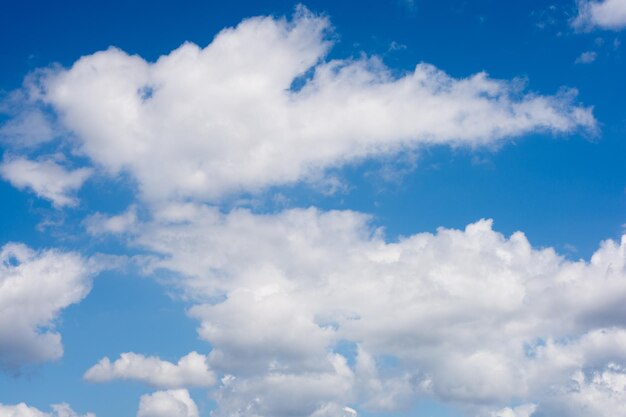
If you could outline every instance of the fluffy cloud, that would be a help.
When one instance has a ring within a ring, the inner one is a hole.
[[[552,387],[549,395],[536,411],[535,417],[546,417],[556,415],[583,417],[588,415],[607,416],[621,416],[626,414],[626,370],[623,365],[626,364],[626,329],[614,327],[609,329],[594,330],[573,341],[561,342],[549,340],[535,351],[537,360],[532,371],[537,377],[567,381],[564,385]]]
[[[556,393],[554,397],[547,400],[545,405],[538,410],[534,417],[548,417],[556,415],[561,415],[574,417],[599,416],[626,416],[626,369],[610,362],[604,370],[596,371],[590,374],[586,374],[580,371],[571,376],[568,386]]]
[[[189,395],[188,391],[184,389],[159,391],[149,395],[143,395],[140,400],[139,410],[136,417],[198,417],[199,413],[196,405]]]
[[[22,147],[33,147],[50,140],[56,134],[53,129],[53,125],[46,117],[43,112],[36,109],[33,110],[29,109],[18,114],[0,127],[0,140],[15,146]]]
[[[589,30],[596,28],[612,30],[619,30],[626,27],[626,0],[603,0],[599,1],[593,0],[578,0],[578,16],[571,22],[576,29]]]
[[[533,404],[526,404],[513,408],[507,407],[491,414],[490,417],[529,417],[535,413],[537,406]]]
[[[135,226],[137,222],[137,210],[135,206],[132,206],[124,213],[114,216],[108,216],[101,213],[96,213],[88,217],[84,222],[86,229],[89,234],[94,236],[106,234],[122,234],[131,231]]]
[[[348,211],[289,210],[271,215],[258,215],[242,209],[226,214],[205,206],[187,204],[166,206],[155,212],[153,222],[139,226],[135,242],[161,255],[151,267],[172,270],[188,296],[198,304],[188,312],[200,321],[199,334],[214,347],[208,358],[212,367],[226,376],[215,395],[223,415],[314,415],[327,407],[338,409],[350,404],[368,410],[392,410],[426,396],[458,404],[486,416],[525,416],[555,408],[580,394],[570,389],[572,378],[583,374],[581,386],[589,392],[578,400],[597,403],[598,416],[614,416],[600,407],[604,398],[620,398],[620,385],[602,386],[599,375],[618,372],[607,366],[626,366],[626,242],[605,241],[589,262],[567,260],[551,249],[534,249],[520,231],[507,238],[492,230],[491,222],[484,219],[461,230],[440,229],[436,234],[423,233],[387,242],[381,230],[371,228],[367,215]],[[578,416],[565,408],[558,416]],[[277,400],[283,398],[300,398],[293,404]],[[515,408],[521,399],[529,405]]]
[[[63,353],[60,334],[54,329],[54,322],[62,309],[83,299],[90,290],[93,270],[79,255],[72,253],[64,253],[52,250],[36,252],[21,244],[12,243],[3,246],[0,252],[0,369],[13,371],[26,364],[58,359]]]
[[[158,255],[146,258],[150,268],[169,271],[175,284],[194,304],[188,314],[199,321],[198,334],[214,348],[207,357],[192,352],[176,364],[128,352],[113,362],[106,357],[84,374],[92,382],[132,378],[163,389],[214,383],[213,369],[223,377],[212,395],[219,406],[215,416],[354,417],[356,410],[394,411],[428,395],[490,417],[526,417],[538,413],[577,417],[567,401],[595,409],[599,417],[609,416],[601,402],[621,401],[626,303],[625,242],[605,242],[589,262],[567,260],[550,249],[534,249],[521,232],[506,237],[492,230],[491,222],[484,219],[461,230],[442,229],[387,242],[382,231],[371,227],[369,216],[349,211],[290,210],[265,216],[238,209],[226,214],[199,204],[171,204],[166,201],[218,200],[231,193],[260,191],[268,187],[322,178],[325,170],[369,158],[398,153],[425,145],[484,146],[531,132],[565,133],[596,126],[591,110],[575,103],[573,90],[548,97],[524,92],[517,81],[494,80],[482,73],[458,80],[425,63],[409,73],[398,74],[375,57],[329,61],[329,21],[300,8],[293,19],[253,18],[220,33],[206,48],[187,43],[152,63],[114,48],[80,58],[71,68],[41,71],[30,86],[40,103],[56,113],[50,118],[32,109],[4,126],[5,133],[42,142],[53,132],[71,132],[71,148],[111,174],[130,173],[153,211],[150,223],[139,222],[135,208],[118,216],[93,215],[84,222],[90,234],[128,233],[136,245]],[[7,367],[60,357],[63,348],[51,324],[62,308],[85,297],[90,283],[79,256],[54,252],[35,253],[19,244],[4,248],[0,292],[0,365]],[[5,157],[1,174],[19,188],[28,188],[59,206],[76,204],[71,195],[91,173],[88,169],[69,171],[53,161]],[[198,409],[184,388],[141,396],[137,417],[198,417]],[[29,116],[41,122],[42,129],[22,130]],[[37,279],[53,276],[47,287]]]
[[[325,359],[329,368],[323,371],[296,373],[285,372],[277,369],[255,377],[239,378],[229,374],[223,378],[221,388],[216,397],[219,409],[214,413],[216,417],[247,416],[252,417],[275,416],[339,416],[343,415],[341,403],[350,397],[354,378],[354,374],[347,364],[345,358],[340,355],[331,355]]]
[[[456,80],[429,64],[418,64],[414,71],[399,75],[375,57],[328,61],[325,56],[331,46],[329,21],[300,7],[292,20],[263,17],[247,19],[234,28],[224,29],[205,49],[188,42],[152,63],[114,48],[83,57],[68,69],[49,70],[35,80],[38,99],[57,113],[61,131],[70,131],[80,151],[112,174],[129,171],[138,182],[144,197],[151,201],[176,198],[218,199],[229,193],[258,191],[270,186],[319,179],[324,170],[367,158],[397,153],[423,145],[440,144],[476,146],[494,144],[506,139],[537,131],[556,133],[596,128],[591,109],[574,104],[575,91],[564,91],[552,97],[523,92],[519,83],[490,79],[484,72]]]
[[[63,403],[61,404],[56,404],[51,406],[52,410],[50,413],[43,412],[34,407],[30,407],[24,403],[22,403],[15,405],[4,405],[0,403],[0,417],[95,417],[95,414],[91,413],[80,415],[73,411],[68,404]]]
[[[193,386],[212,386],[215,382],[215,376],[208,366],[206,356],[193,352],[179,359],[177,364],[163,361],[156,357],[147,357],[133,353],[124,353],[112,364],[108,357],[102,359],[85,373],[84,379],[90,382],[105,382],[117,379],[140,381],[159,388],[177,388]]]
[[[77,199],[70,194],[80,188],[84,182],[91,174],[93,170],[86,168],[82,168],[71,171],[67,170],[57,163],[52,160],[34,161],[19,157],[17,158],[5,158],[0,165],[0,175],[14,186],[20,189],[28,189],[34,192],[37,196],[51,201],[56,207],[73,206],[77,204]]]

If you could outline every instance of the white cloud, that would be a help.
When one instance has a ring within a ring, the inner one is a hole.
[[[31,147],[36,146],[55,137],[54,126],[41,111],[34,109],[18,113],[17,117],[11,119],[6,123],[0,126],[0,139],[12,145],[22,147]]]
[[[143,395],[140,400],[139,410],[136,417],[198,417],[199,413],[196,405],[189,395],[188,391],[184,389],[159,391],[149,395]]]
[[[0,369],[17,370],[23,365],[58,359],[64,354],[60,335],[55,329],[54,322],[62,309],[83,299],[91,289],[91,277],[94,269],[76,253],[64,253],[52,250],[36,252],[21,244],[11,243],[2,247],[0,253]]]
[[[545,410],[555,396],[554,389],[565,389],[576,371],[590,378],[609,363],[626,364],[626,235],[621,242],[605,241],[589,262],[568,260],[551,249],[534,249],[521,232],[507,238],[492,230],[490,221],[480,221],[462,230],[440,229],[436,234],[422,233],[388,243],[380,230],[370,228],[368,216],[348,211],[289,210],[271,215],[257,215],[240,209],[224,215],[216,209],[191,204],[165,206],[155,212],[153,222],[139,226],[135,243],[162,255],[152,267],[173,270],[178,276],[176,282],[196,304],[189,314],[200,321],[199,334],[213,345],[209,358],[212,368],[231,378],[216,393],[223,415],[250,407],[254,415],[290,416],[295,412],[276,398],[301,398],[299,415],[312,415],[329,404],[334,408],[355,403],[356,409],[391,410],[425,395],[471,408],[486,407],[504,414],[522,415],[531,408],[516,409],[519,400]],[[352,343],[358,348],[354,366],[340,367],[341,357],[327,356],[342,342]]]
[[[147,357],[133,353],[124,353],[113,363],[106,357],[102,359],[85,373],[84,379],[90,382],[106,382],[116,379],[133,380],[145,383],[158,388],[206,387],[215,384],[215,375],[209,368],[206,356],[192,352],[178,360],[177,364],[161,360],[157,357]]]
[[[490,221],[482,220],[462,230],[441,229],[435,234],[416,234],[389,243],[381,230],[371,228],[369,216],[349,211],[290,210],[270,215],[257,215],[243,209],[224,214],[217,209],[195,204],[166,204],[168,200],[217,200],[229,194],[304,181],[327,181],[324,170],[369,158],[392,155],[424,145],[487,146],[531,132],[568,133],[580,128],[594,130],[596,123],[590,109],[575,104],[572,90],[549,97],[523,92],[515,81],[492,80],[484,72],[458,80],[427,64],[418,64],[414,72],[398,76],[378,59],[327,60],[329,21],[300,8],[292,21],[267,17],[248,19],[235,28],[223,30],[205,49],[188,43],[152,63],[114,48],[81,58],[70,69],[49,71],[38,79],[41,102],[54,108],[60,124],[56,131],[72,131],[72,148],[112,174],[130,172],[154,210],[151,223],[141,223],[134,208],[113,218],[98,213],[84,221],[90,235],[129,233],[136,244],[159,255],[149,266],[171,271],[177,286],[196,304],[188,313],[199,321],[199,335],[214,348],[207,357],[192,352],[176,364],[128,352],[113,362],[106,357],[84,374],[87,381],[138,380],[163,389],[212,385],[215,371],[224,376],[213,394],[219,407],[214,416],[353,417],[357,410],[393,411],[427,395],[496,417],[527,417],[543,410],[565,410],[559,415],[578,417],[562,404],[584,390],[586,405],[615,394],[618,385],[601,382],[618,380],[626,356],[610,346],[622,346],[626,314],[625,243],[605,242],[590,262],[570,262],[550,249],[534,249],[520,232],[507,238],[493,231]],[[0,280],[0,337],[0,362],[5,368],[60,357],[63,347],[51,324],[62,308],[85,297],[90,285],[79,257],[51,252],[35,253],[22,246],[8,246]],[[71,195],[91,173],[90,168],[69,171],[55,162],[6,157],[0,173],[19,188],[28,188],[59,206],[77,204]],[[184,388],[141,396],[137,417],[198,417],[198,408]],[[579,377],[581,391],[568,391],[573,375]],[[53,274],[55,278],[47,289],[36,279]],[[341,350],[342,342],[354,346],[354,358]],[[34,306],[24,314],[23,305]]]
[[[42,101],[57,112],[62,131],[71,131],[80,151],[111,173],[130,172],[137,181],[144,197],[154,202],[170,198],[216,200],[230,193],[258,191],[268,187],[318,179],[325,170],[368,158],[394,154],[423,145],[438,144],[477,146],[501,143],[504,139],[539,131],[554,133],[571,132],[579,128],[594,130],[596,123],[590,109],[574,104],[574,90],[548,96],[522,92],[520,83],[491,79],[483,72],[458,80],[423,62],[412,72],[397,76],[376,57],[328,61],[330,26],[328,20],[299,7],[293,20],[260,17],[248,19],[234,28],[224,29],[205,49],[188,42],[152,63],[114,48],[80,58],[70,69],[51,71],[38,78]]]
[[[525,404],[520,406],[512,408],[511,407],[507,407],[491,414],[490,417],[530,417],[537,409],[536,405],[532,404]]]
[[[344,407],[342,408],[343,414],[342,412],[342,417],[357,417],[358,413],[353,409],[349,407]]]
[[[597,58],[597,53],[593,51],[588,51],[581,53],[577,58],[575,62],[579,64],[588,64],[594,62]]]
[[[59,126],[54,121],[52,115],[45,109],[40,107],[40,100],[42,96],[38,82],[39,77],[46,73],[47,69],[31,71],[25,78],[22,89],[16,90],[8,94],[3,94],[0,100],[0,114],[5,116],[6,122],[0,124],[0,142],[16,148],[34,148],[59,136],[63,133],[58,130]]]
[[[5,405],[0,403],[0,417],[95,417],[95,414],[89,413],[83,415],[79,415],[70,408],[69,405],[64,403],[52,405],[52,411],[48,413],[47,412],[43,412],[34,407],[30,407],[24,403],[20,403],[16,405]]]
[[[88,217],[84,222],[86,229],[89,234],[94,236],[106,234],[121,234],[132,231],[137,222],[137,211],[136,206],[131,206],[128,210],[118,215],[110,216],[100,213],[96,213]]]
[[[82,168],[71,171],[64,168],[52,160],[34,161],[19,157],[15,158],[6,158],[0,165],[0,175],[18,189],[29,189],[34,192],[37,196],[51,201],[56,207],[73,206],[77,205],[77,199],[71,194],[76,190],[80,188],[84,182],[91,174],[92,170],[88,168]]]
[[[578,15],[572,22],[572,26],[578,29],[585,30],[591,30],[595,28],[610,30],[620,30],[626,27],[626,0],[603,0],[599,1],[593,0],[578,0]]]
[[[317,372],[306,372],[297,374],[278,370],[274,370],[255,377],[239,378],[229,374],[223,378],[221,388],[215,397],[219,407],[214,413],[215,417],[245,416],[250,417],[275,416],[302,416],[321,417],[342,416],[351,413],[346,413],[340,403],[350,396],[354,377],[353,373],[347,365],[345,358],[339,355],[330,355],[323,360],[328,368]]]
[[[556,393],[554,397],[548,400],[545,405],[537,411],[536,417],[547,417],[557,415],[576,417],[599,416],[626,416],[626,368],[613,364],[608,364],[605,369],[594,372],[588,375],[580,371],[572,375],[568,386]]]

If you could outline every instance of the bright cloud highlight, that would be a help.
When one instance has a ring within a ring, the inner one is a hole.
[[[565,133],[578,129],[595,130],[596,123],[590,108],[575,105],[575,90],[564,90],[552,97],[523,92],[520,83],[490,79],[484,72],[457,80],[429,64],[421,63],[411,72],[397,75],[376,57],[328,61],[330,22],[300,7],[292,20],[263,17],[247,19],[234,28],[224,29],[205,49],[189,42],[152,63],[114,48],[80,58],[69,70],[45,70],[31,89],[39,91],[39,101],[55,110],[64,131],[72,132],[79,151],[112,174],[129,171],[138,182],[143,196],[150,201],[189,198],[214,201],[237,192],[256,192],[272,186],[315,180],[327,169],[424,145],[439,144],[476,146],[494,144],[506,139],[537,131]]]
[[[200,321],[199,334],[213,345],[208,359],[213,369],[231,377],[224,379],[216,397],[224,415],[247,408],[258,415],[313,415],[327,404],[339,407],[355,403],[368,410],[395,410],[425,395],[461,405],[487,415],[501,409],[501,415],[529,415],[528,407],[515,411],[510,402],[521,399],[536,405],[538,414],[553,407],[554,389],[563,394],[561,405],[577,394],[569,389],[571,379],[582,373],[587,389],[611,393],[595,383],[595,372],[622,372],[609,367],[626,359],[626,310],[626,242],[605,241],[589,262],[567,260],[550,249],[534,249],[519,231],[508,238],[492,230],[490,221],[482,220],[462,230],[440,229],[436,234],[422,233],[388,243],[380,230],[370,228],[368,217],[351,211],[290,210],[273,215],[256,215],[241,209],[222,215],[215,209],[190,204],[170,206],[156,213],[154,222],[142,226],[135,242],[163,256],[154,266],[177,272],[177,282],[197,304],[189,314]],[[347,344],[355,349],[354,366],[348,366],[339,346]],[[283,398],[297,398],[291,408]],[[603,401],[595,394],[584,401]],[[561,416],[578,416],[566,410]]]
[[[34,407],[30,407],[24,403],[20,403],[16,405],[6,405],[0,403],[0,416],[3,417],[96,417],[95,414],[91,413],[80,415],[73,411],[68,404],[63,403],[59,404],[55,404],[51,406],[52,410],[51,412],[43,412]]]
[[[85,380],[98,383],[111,381],[115,379],[132,380],[142,382],[158,388],[206,387],[215,384],[215,376],[208,366],[206,356],[193,352],[181,358],[177,364],[161,360],[157,357],[148,357],[130,352],[121,354],[119,359],[112,363],[109,358],[104,358],[86,372],[84,376]]]
[[[199,413],[196,405],[189,395],[188,391],[183,389],[176,390],[158,391],[152,394],[141,396],[139,408],[137,413],[137,417],[198,417]]]
[[[82,300],[90,291],[93,268],[77,253],[67,253],[51,250],[37,252],[22,244],[10,243],[0,249],[0,369],[15,371],[24,365],[59,359],[63,353],[60,334],[55,330],[54,322],[63,309]]]
[[[298,6],[292,18],[257,16],[220,31],[206,47],[188,42],[152,61],[114,47],[81,57],[68,67],[53,66],[33,71],[20,89],[2,100],[0,176],[13,186],[50,201],[55,208],[75,207],[56,214],[69,221],[56,225],[52,242],[80,246],[83,254],[59,250],[35,250],[16,242],[0,247],[0,371],[17,375],[23,367],[62,358],[64,348],[56,325],[63,309],[86,298],[99,267],[96,253],[103,248],[120,256],[102,256],[108,266],[131,266],[132,273],[154,277],[197,324],[197,336],[206,343],[204,354],[193,351],[174,362],[133,352],[133,345],[104,358],[105,345],[79,368],[85,383],[139,382],[157,391],[140,396],[136,417],[200,417],[209,404],[211,417],[352,417],[403,412],[424,400],[451,406],[470,417],[623,417],[626,413],[626,240],[605,240],[589,260],[572,260],[549,248],[534,247],[521,231],[506,236],[494,230],[492,220],[481,219],[460,230],[446,228],[389,239],[371,216],[356,211],[298,207],[264,214],[266,190],[303,183],[342,188],[332,170],[376,159],[397,162],[396,157],[432,146],[495,148],[524,135],[594,133],[599,129],[591,107],[578,103],[576,90],[555,85],[553,95],[529,92],[522,79],[498,80],[483,72],[456,78],[423,61],[404,72],[387,66],[380,57],[330,58],[335,36],[329,19]],[[626,2],[581,0],[574,28],[618,30],[626,26]],[[0,417],[81,417],[66,404],[53,405],[49,413],[24,404],[0,405]],[[106,193],[84,193],[89,204],[79,205],[77,193],[94,176]],[[579,44],[576,63],[591,64],[601,55]],[[156,296],[142,294],[125,302],[148,308]],[[163,322],[165,333],[180,324],[170,311]],[[326,196],[325,207],[349,207],[349,202]],[[274,202],[281,207],[292,205],[287,187]],[[205,400],[196,404],[188,389],[202,388]],[[604,51],[601,62],[583,69],[591,71],[609,61]],[[487,190],[497,174],[481,177]],[[593,179],[602,184],[613,170]],[[425,190],[446,187],[433,181]],[[126,327],[114,341],[124,341]],[[547,169],[572,168],[560,163]]]

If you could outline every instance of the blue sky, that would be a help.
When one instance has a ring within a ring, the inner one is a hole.
[[[623,0],[504,3],[493,1],[242,2],[24,2],[4,7],[0,18],[3,64],[0,68],[0,253],[0,417],[161,416],[339,417],[366,416],[574,417],[626,415],[626,238],[626,116],[625,49],[626,4]]]

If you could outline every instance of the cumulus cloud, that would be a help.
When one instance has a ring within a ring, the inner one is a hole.
[[[79,189],[87,178],[92,174],[92,170],[88,168],[82,168],[74,170],[68,170],[52,160],[34,161],[20,157],[12,158],[5,158],[0,165],[0,175],[18,189],[29,189],[38,196],[52,202],[56,207],[73,206],[77,205],[77,200],[72,194],[75,190]]]
[[[30,407],[24,403],[20,403],[16,405],[5,405],[0,403],[0,416],[3,417],[96,417],[94,413],[89,413],[82,415],[78,414],[71,409],[69,405],[64,403],[52,405],[52,412],[43,412],[34,407]]]
[[[572,22],[572,26],[581,30],[591,30],[596,28],[610,30],[620,30],[626,27],[626,0],[578,0],[578,14]]]
[[[55,329],[54,322],[64,308],[80,301],[87,295],[91,288],[91,276],[94,270],[85,260],[75,253],[65,253],[53,250],[37,252],[22,244],[10,243],[0,249],[0,369],[15,371],[23,365],[58,359],[64,354],[60,335]]]
[[[569,400],[589,404],[619,397],[619,382],[626,356],[620,348],[626,325],[626,242],[605,242],[590,261],[570,262],[551,249],[534,249],[521,232],[507,237],[493,231],[491,222],[483,219],[460,230],[444,229],[388,241],[367,215],[350,211],[289,210],[264,216],[241,209],[226,213],[205,205],[172,201],[217,201],[230,194],[305,181],[325,181],[325,170],[369,158],[393,155],[427,145],[488,146],[531,132],[565,133],[597,127],[591,109],[576,104],[574,90],[547,96],[525,92],[518,81],[491,80],[485,72],[457,79],[424,62],[401,75],[374,57],[328,60],[331,27],[327,19],[299,8],[292,20],[269,17],[252,18],[221,32],[203,49],[189,42],[152,63],[114,48],[83,57],[70,68],[45,70],[33,82],[38,102],[55,112],[55,132],[71,132],[70,148],[110,174],[129,173],[150,205],[152,220],[141,223],[134,207],[119,216],[93,215],[84,222],[89,234],[124,234],[156,256],[147,257],[148,268],[166,270],[193,305],[187,312],[199,322],[198,334],[213,347],[208,357],[192,352],[176,364],[129,352],[114,361],[104,358],[84,374],[87,381],[137,380],[165,390],[141,397],[137,417],[198,417],[197,407],[183,386],[211,386],[217,373],[222,377],[212,395],[219,407],[214,416],[281,417],[354,417],[359,410],[392,412],[427,395],[493,417],[523,417],[558,409],[562,416],[578,417],[563,404]],[[62,308],[85,297],[90,284],[79,257],[51,251],[36,253],[21,245],[6,246],[0,284],[0,365],[8,367],[60,357],[62,348],[52,322]],[[77,204],[72,195],[92,172],[87,168],[69,171],[54,161],[5,157],[0,173],[17,187],[30,189],[59,206]],[[28,113],[4,126],[18,138]],[[48,134],[43,128],[21,135],[43,141]],[[49,288],[40,284],[40,277],[54,276]]]
[[[571,376],[568,386],[556,393],[554,397],[547,400],[543,406],[538,409],[534,417],[547,417],[557,415],[576,417],[585,417],[590,415],[599,416],[626,416],[626,369],[610,362],[605,369],[588,374],[580,371]]]
[[[438,144],[477,146],[498,143],[505,139],[537,131],[554,133],[571,132],[580,128],[594,130],[596,123],[590,108],[575,105],[573,89],[549,96],[523,92],[518,81],[493,80],[485,72],[457,79],[426,63],[418,64],[412,72],[398,74],[375,57],[327,60],[326,56],[331,46],[329,20],[299,7],[292,20],[269,17],[252,18],[220,32],[210,44],[203,48],[188,42],[152,63],[114,48],[82,57],[69,69],[50,70],[37,78],[38,99],[56,112],[62,131],[70,131],[77,149],[111,174],[130,172],[137,181],[144,197],[153,202],[172,198],[216,200],[230,193],[259,191],[267,187],[323,178],[324,170],[367,158],[398,153],[421,145]]]
[[[347,414],[342,408],[341,403],[350,397],[354,376],[352,371],[348,366],[345,358],[340,355],[331,355],[326,358],[325,364],[329,367],[323,371],[296,373],[287,372],[277,369],[257,376],[240,378],[230,374],[223,378],[221,388],[215,397],[219,407],[214,413],[216,417],[227,417],[237,415],[243,415],[252,417],[273,416],[311,416],[322,417],[341,416]]]
[[[132,380],[142,382],[158,388],[205,387],[215,384],[215,374],[209,369],[206,356],[192,352],[178,360],[177,364],[161,360],[157,357],[148,357],[134,353],[122,353],[117,361],[112,362],[106,357],[102,359],[85,373],[84,379],[90,382],[107,382],[115,379]]]
[[[139,408],[137,413],[137,417],[198,417],[199,413],[196,404],[191,398],[187,390],[183,389],[176,390],[158,391],[152,394],[141,396]]]
[[[229,377],[222,381],[215,395],[223,415],[236,415],[236,410],[252,410],[251,415],[291,416],[299,406],[298,415],[313,415],[327,406],[336,409],[355,403],[356,409],[393,410],[426,396],[465,406],[486,416],[525,416],[567,401],[572,377],[581,373],[590,392],[614,392],[592,384],[612,364],[626,366],[626,235],[621,242],[605,241],[589,261],[569,261],[550,248],[535,249],[520,231],[508,237],[493,231],[491,221],[483,220],[467,226],[464,230],[439,229],[436,234],[422,233],[387,242],[382,231],[371,227],[369,216],[349,211],[290,210],[261,216],[242,209],[223,214],[216,209],[194,204],[175,204],[155,210],[153,222],[139,226],[134,242],[161,255],[152,266],[176,272],[176,282],[196,304],[188,313],[200,322],[199,335],[214,347],[208,357],[212,368]],[[589,394],[585,401],[602,401],[601,395]],[[278,398],[300,398],[295,404],[280,402]],[[354,347],[354,355],[341,350],[346,343]],[[565,409],[559,416],[578,416]],[[520,400],[529,405],[519,409]]]
[[[566,384],[550,387],[550,394],[539,406],[534,417],[546,417],[556,415],[579,417],[590,415],[607,416],[617,416],[626,415],[626,370],[623,365],[626,364],[626,331],[623,326],[591,331],[575,340],[563,341],[548,340],[544,345],[538,347],[533,353],[537,360],[530,372],[537,376],[553,380],[567,381]]]

